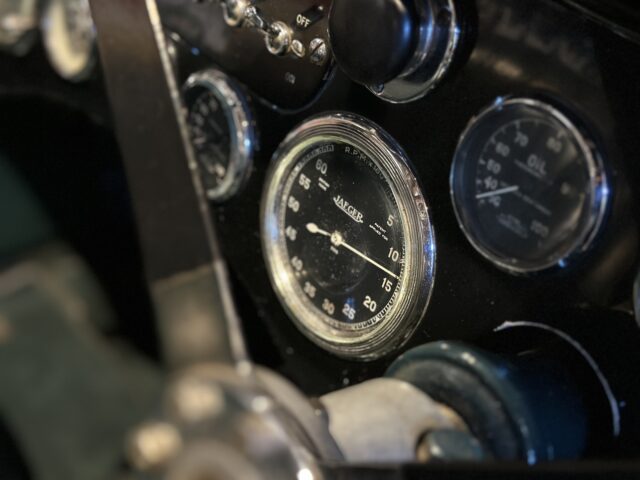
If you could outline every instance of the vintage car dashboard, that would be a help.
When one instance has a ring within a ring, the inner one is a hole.
[[[320,395],[393,372],[399,356],[418,346],[441,340],[462,342],[531,367],[556,371],[562,384],[576,390],[589,425],[583,457],[637,459],[640,455],[640,297],[640,169],[636,168],[640,149],[640,11],[633,2],[609,2],[533,0],[302,0],[218,1],[158,0],[158,7],[199,170],[252,359],[283,374],[308,395]],[[91,26],[85,18],[58,35],[76,35],[83,51],[46,54],[63,81],[47,70],[41,47],[25,54],[24,37],[10,59],[2,90],[5,95],[43,95],[84,112],[108,130],[112,127]]]
[[[637,416],[627,406],[637,390],[633,364],[638,339],[631,301],[638,260],[638,173],[633,164],[639,140],[634,120],[640,106],[637,76],[640,63],[636,32],[608,21],[582,4],[539,1],[426,2],[425,11],[412,13],[429,27],[427,40],[411,15],[389,2],[260,2],[241,29],[220,5],[167,0],[160,2],[161,16],[173,40],[179,81],[183,89],[198,156],[225,257],[229,263],[254,359],[277,368],[308,392],[319,394],[381,374],[402,351],[437,339],[455,339],[499,349],[543,349],[567,341],[588,351],[615,393],[615,400],[597,397],[614,431],[637,435]],[[561,349],[549,355],[561,364],[568,361]],[[289,33],[281,46],[281,28]]]

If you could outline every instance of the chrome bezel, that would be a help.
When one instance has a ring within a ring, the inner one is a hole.
[[[192,74],[183,85],[183,98],[191,88],[206,88],[215,96],[224,110],[231,136],[230,156],[227,172],[223,181],[217,188],[207,189],[206,194],[208,199],[215,202],[223,202],[235,195],[245,184],[250,174],[255,146],[256,136],[252,112],[244,95],[236,85],[223,73],[214,69],[209,69]],[[188,115],[188,107],[186,107],[185,115]]]
[[[461,136],[456,149],[450,173],[450,195],[459,226],[473,247],[486,259],[502,270],[515,275],[523,275],[567,267],[579,256],[590,248],[601,229],[609,205],[610,191],[603,160],[596,146],[584,129],[554,106],[538,99],[523,97],[504,98],[500,97],[490,106],[471,119]],[[542,112],[561,124],[570,134],[576,142],[585,158],[589,172],[591,201],[588,219],[581,225],[575,241],[548,260],[534,266],[519,265],[517,259],[506,259],[486,249],[465,222],[463,201],[458,198],[456,183],[459,173],[464,167],[461,152],[473,132],[486,117],[509,107],[525,106]]]
[[[442,80],[449,70],[453,62],[460,40],[462,30],[459,17],[454,0],[435,0],[431,1],[416,2],[421,20],[420,35],[418,47],[414,56],[407,68],[400,76],[382,85],[368,87],[370,91],[383,100],[398,104],[412,102],[425,96]],[[446,25],[438,25],[439,19],[444,14],[450,16]]]
[[[39,5],[37,0],[15,0],[15,4],[11,7],[18,7],[12,12],[3,11],[0,15],[0,50],[7,51],[16,56],[22,56],[26,54],[35,43],[37,36]]]
[[[310,119],[291,132],[274,154],[263,195],[261,218],[263,250],[272,286],[288,315],[301,332],[321,347],[339,356],[359,360],[374,360],[403,345],[416,329],[428,306],[434,282],[436,252],[434,234],[427,205],[419,183],[404,152],[380,127],[361,117],[346,113],[333,113]],[[377,323],[367,326],[367,322],[361,322],[362,328],[339,328],[336,321],[316,308],[306,297],[295,278],[288,258],[281,220],[284,216],[282,198],[288,177],[299,161],[299,155],[314,145],[331,141],[346,142],[363,151],[377,166],[386,178],[398,204],[405,241],[405,264],[396,292],[394,303]]]
[[[95,26],[91,19],[91,29],[89,33],[91,40],[88,50],[78,53],[84,57],[79,62],[79,66],[72,67],[63,60],[63,49],[68,48],[53,37],[56,28],[66,28],[64,17],[61,21],[55,21],[52,9],[57,6],[65,10],[63,15],[67,15],[65,4],[66,0],[47,0],[41,17],[40,28],[42,35],[46,53],[49,63],[59,76],[71,82],[81,82],[88,79],[96,67],[97,59],[96,35]],[[86,1],[90,12],[89,0],[73,0],[76,1]],[[68,35],[68,31],[64,31],[63,35]]]

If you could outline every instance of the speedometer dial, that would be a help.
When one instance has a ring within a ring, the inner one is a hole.
[[[483,255],[499,267],[513,273],[535,272],[557,266],[566,266],[570,258],[588,248],[599,231],[607,207],[608,190],[601,158],[582,129],[552,106],[533,99],[511,99],[500,101],[473,120],[463,135],[456,153],[451,174],[451,188],[454,207],[463,230],[474,247]]]
[[[406,340],[415,327],[428,302],[433,282],[435,251],[433,234],[425,201],[418,183],[403,153],[389,137],[376,126],[361,118],[345,114],[335,114],[310,120],[290,134],[276,154],[265,192],[263,207],[263,236],[265,253],[273,285],[288,313],[304,333],[321,346],[340,355],[365,359],[378,357]]]

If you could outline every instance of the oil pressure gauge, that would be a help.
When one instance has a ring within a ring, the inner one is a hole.
[[[500,268],[512,273],[528,273],[567,265],[572,258],[590,247],[602,225],[608,205],[609,190],[601,157],[586,130],[550,104],[527,98],[500,100],[473,120],[462,136],[455,155],[451,175],[451,192],[456,214],[462,229],[475,249]]]
[[[240,189],[249,175],[255,143],[254,123],[247,101],[238,87],[224,74],[215,70],[206,70],[192,75],[186,82],[183,93],[188,112],[187,119],[192,139],[192,143],[200,169],[201,177],[207,196],[210,200],[220,202],[228,199]]]
[[[334,114],[311,119],[293,131],[275,153],[263,200],[262,233],[264,252],[273,286],[290,317],[305,335],[327,350],[341,356],[362,359],[376,358],[402,344],[414,330],[428,303],[433,283],[435,264],[434,236],[426,203],[419,184],[404,153],[388,135],[375,125],[362,118],[348,114]]]

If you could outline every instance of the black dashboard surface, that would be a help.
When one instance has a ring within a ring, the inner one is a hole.
[[[252,359],[282,373],[309,395],[318,395],[382,375],[400,353],[433,340],[456,340],[489,347],[511,342],[534,349],[560,331],[588,353],[614,395],[602,400],[605,421],[613,424],[615,441],[626,446],[612,455],[636,454],[640,433],[640,382],[636,368],[640,359],[640,333],[632,312],[631,293],[640,262],[640,170],[636,166],[640,144],[638,121],[640,114],[640,47],[637,5],[632,1],[613,2],[534,0],[478,0],[465,43],[468,55],[436,89],[420,100],[400,106],[385,102],[348,78],[338,67],[319,72],[305,87],[321,85],[314,95],[297,91],[286,109],[277,108],[269,95],[288,96],[272,84],[256,90],[266,72],[263,62],[251,70],[244,61],[241,68],[225,68],[225,60],[241,56],[242,50],[202,48],[198,35],[178,41],[177,73],[181,84],[195,71],[215,66],[229,75],[245,90],[255,117],[259,143],[248,182],[236,198],[211,207],[223,254],[227,262]],[[400,144],[416,168],[433,221],[437,248],[435,285],[430,304],[414,335],[405,346],[374,362],[347,361],[326,352],[307,339],[289,319],[272,288],[265,263],[260,228],[260,206],[273,153],[291,130],[311,116],[336,111],[356,113],[378,124]],[[592,248],[566,269],[516,277],[496,269],[473,249],[458,225],[449,190],[450,167],[461,134],[472,118],[497,99],[509,96],[535,97],[553,104],[588,126],[605,162],[613,199],[603,229]],[[94,121],[110,129],[110,116],[99,79],[80,86],[66,84],[41,68],[44,57],[38,50],[26,59],[12,59],[4,69],[1,93],[8,95],[44,95],[88,113]],[[177,7],[163,20],[169,33],[211,17],[181,19]],[[212,9],[211,16],[220,15],[218,4],[194,4],[193,9]],[[291,59],[270,58],[269,62],[296,65]],[[544,325],[544,331],[534,331],[526,325]],[[28,71],[24,76],[17,74],[17,63]],[[179,1],[159,1],[161,9]],[[498,329],[519,322],[522,328]],[[202,24],[193,31],[207,33]],[[255,49],[259,41],[248,40]]]
[[[640,87],[635,80],[640,70],[639,46],[595,21],[555,2],[485,0],[477,3],[478,19],[477,39],[468,62],[452,74],[439,88],[422,100],[401,106],[385,103],[338,72],[315,103],[298,114],[283,114],[254,98],[260,142],[252,176],[245,190],[236,198],[214,209],[222,246],[236,282],[238,295],[250,299],[242,316],[256,357],[276,366],[311,394],[325,392],[381,373],[394,357],[366,364],[341,360],[322,351],[302,336],[287,317],[270,287],[261,248],[259,210],[265,177],[273,153],[286,134],[307,117],[327,111],[347,111],[363,115],[386,129],[403,147],[418,170],[433,217],[437,244],[437,273],[433,298],[421,325],[407,347],[438,339],[458,339],[477,343],[506,321],[541,322],[562,328],[602,353],[636,336],[631,315],[613,313],[628,299],[637,263],[638,225],[638,170],[633,167],[634,155],[640,146],[634,119],[640,114]],[[613,203],[605,228],[594,248],[568,269],[518,278],[499,271],[474,252],[457,225],[449,193],[449,173],[458,138],[471,118],[497,98],[510,95],[542,97],[558,104],[592,127],[611,176]]]

